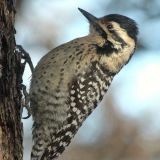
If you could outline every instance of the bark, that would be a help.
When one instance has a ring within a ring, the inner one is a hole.
[[[23,149],[22,144],[22,127],[20,111],[21,109],[21,93],[20,86],[22,74],[21,71],[21,55],[16,54],[14,51],[15,45],[16,45],[15,40],[14,34],[15,34],[14,24],[15,16],[15,1],[13,0],[0,0],[0,160],[22,160],[22,153]]]

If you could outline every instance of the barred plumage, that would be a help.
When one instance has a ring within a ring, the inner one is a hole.
[[[90,23],[90,34],[87,36],[75,39],[56,48],[51,51],[42,58],[36,67],[32,78],[30,90],[30,97],[33,120],[34,121],[33,128],[33,145],[31,157],[32,160],[49,160],[56,159],[64,150],[66,146],[68,146],[74,136],[86,118],[90,115],[97,105],[102,99],[104,95],[107,91],[113,78],[130,59],[135,49],[136,43],[137,28],[134,21],[126,17],[119,15],[109,15],[98,19],[93,16],[84,10],[80,9],[81,12],[86,16]],[[131,27],[129,29],[125,28],[129,26]],[[126,23],[130,25],[123,25]],[[112,25],[109,28],[108,25]]]

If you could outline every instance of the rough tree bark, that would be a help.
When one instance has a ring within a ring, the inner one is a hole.
[[[15,0],[0,0],[0,160],[22,160],[22,149],[23,151],[22,142],[22,126],[20,114],[21,104],[21,92],[20,88],[21,78],[22,77],[21,72],[21,55],[16,54],[14,51],[15,45],[16,45],[15,40],[14,34],[15,34],[14,24],[15,16]]]

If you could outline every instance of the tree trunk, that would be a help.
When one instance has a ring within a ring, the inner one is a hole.
[[[21,55],[16,54],[14,50],[16,44],[14,35],[15,33],[14,25],[15,15],[15,0],[0,0],[0,160],[22,160],[23,151],[22,142],[22,135],[23,131],[22,127],[20,111],[21,109],[21,93],[20,86],[22,74],[21,73]]]

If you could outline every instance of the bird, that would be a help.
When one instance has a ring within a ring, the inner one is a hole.
[[[66,147],[70,144],[72,139],[86,119],[93,111],[102,100],[108,89],[114,77],[129,61],[135,51],[137,45],[138,29],[137,23],[132,19],[126,16],[118,14],[109,14],[103,17],[98,18],[86,11],[78,7],[79,10],[85,17],[89,23],[89,31],[88,35],[74,39],[55,48],[50,51],[40,59],[32,75],[30,87],[30,104],[33,121],[32,135],[33,143],[31,154],[31,160],[55,160],[62,154]]]

